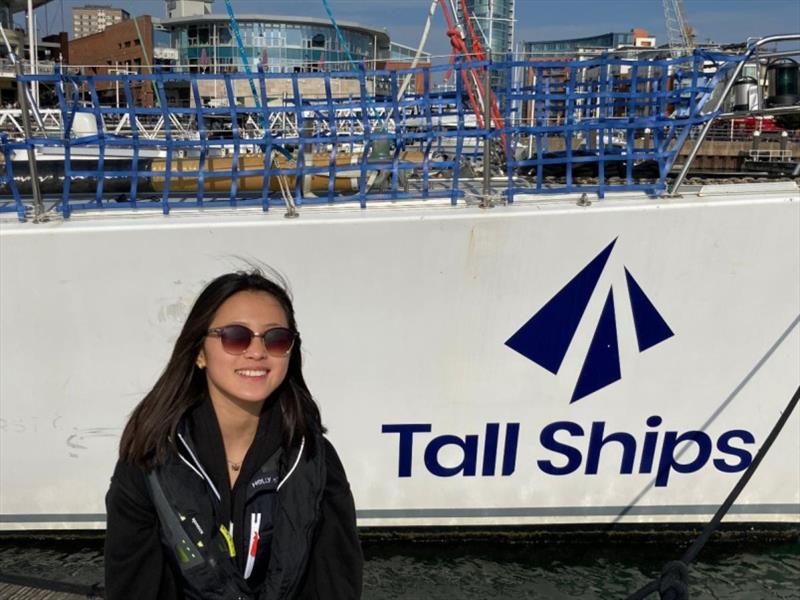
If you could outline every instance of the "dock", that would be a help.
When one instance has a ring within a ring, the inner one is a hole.
[[[86,598],[98,598],[103,597],[95,595],[91,596],[80,593],[74,593],[67,591],[59,591],[37,587],[30,587],[11,583],[7,583],[0,581],[0,597],[4,600],[86,600]]]

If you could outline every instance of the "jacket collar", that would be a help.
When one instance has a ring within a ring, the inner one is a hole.
[[[230,485],[223,441],[217,418],[210,399],[205,393],[186,413],[179,423],[176,443],[180,459],[205,479],[216,498],[225,505],[230,496]],[[281,427],[282,417],[278,401],[269,398],[261,414],[255,438],[243,461],[240,473],[236,483],[243,485],[253,477],[267,458],[271,456],[280,448],[282,440]]]

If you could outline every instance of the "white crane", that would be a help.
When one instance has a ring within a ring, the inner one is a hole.
[[[689,25],[685,13],[682,0],[663,0],[663,3],[668,41],[671,53],[674,58],[691,52],[694,48],[694,31]]]

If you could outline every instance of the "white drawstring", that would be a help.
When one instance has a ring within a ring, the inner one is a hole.
[[[194,472],[203,480],[205,480],[205,477],[189,462],[182,454],[178,453],[178,457]]]
[[[276,491],[279,491],[284,484],[291,476],[298,465],[302,455],[305,443],[305,437],[301,438],[301,442],[297,457],[293,465],[285,477],[281,481],[278,485]]]
[[[179,432],[178,437],[194,461],[196,466],[202,473],[215,495],[218,501],[221,501],[221,497],[219,493],[210,478],[202,467],[202,466],[188,444]]]

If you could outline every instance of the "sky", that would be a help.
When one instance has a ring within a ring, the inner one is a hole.
[[[662,0],[516,0],[515,41],[530,41],[569,38],[628,31],[635,27],[645,29],[657,38],[658,44],[667,43]],[[800,0],[684,0],[685,13],[700,42],[711,40],[721,43],[743,41],[748,37],[800,32]],[[385,28],[393,41],[413,47],[418,46],[431,0],[327,0],[337,20],[354,22],[374,28]],[[71,33],[71,7],[87,4],[110,4],[136,15],[147,14],[159,17],[165,17],[165,3],[161,0],[55,0],[37,11],[40,32],[50,33],[65,30]],[[308,16],[328,19],[321,0],[232,0],[236,14],[263,14]],[[436,55],[448,55],[450,46],[441,10],[437,11],[426,50]],[[225,13],[224,0],[215,0],[213,13]],[[16,21],[23,20],[20,12]]]

